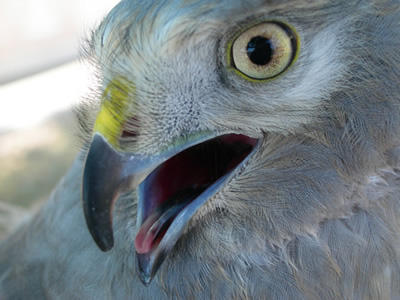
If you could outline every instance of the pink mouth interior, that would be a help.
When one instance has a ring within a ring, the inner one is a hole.
[[[144,187],[144,202],[143,221],[135,240],[135,246],[137,253],[143,254],[151,252],[159,243],[172,222],[182,209],[193,200],[218,179],[237,167],[250,153],[255,147],[257,140],[244,135],[236,134],[228,134],[210,140],[194,146],[179,153],[162,164],[148,176],[142,184]]]

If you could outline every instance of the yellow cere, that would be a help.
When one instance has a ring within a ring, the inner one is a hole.
[[[128,117],[130,98],[135,89],[135,85],[124,77],[120,76],[115,78],[108,84],[103,93],[102,98],[102,104],[94,126],[94,131],[102,134],[106,138],[109,143],[115,147],[119,147],[118,140],[122,133],[122,128]]]

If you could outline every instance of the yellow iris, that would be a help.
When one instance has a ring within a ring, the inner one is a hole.
[[[263,81],[271,79],[281,74],[290,67],[297,57],[299,48],[299,39],[294,29],[288,25],[280,22],[271,21],[262,23],[255,25],[240,33],[228,44],[227,52],[228,64],[234,68],[235,73],[248,80],[253,81]]]

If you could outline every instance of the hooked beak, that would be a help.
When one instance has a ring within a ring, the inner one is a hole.
[[[200,207],[217,192],[232,176],[234,170],[239,168],[256,150],[260,144],[260,140],[237,134],[231,134],[220,136],[205,134],[183,141],[180,145],[156,155],[148,156],[118,151],[99,133],[95,133],[92,140],[86,159],[83,176],[82,195],[84,213],[88,228],[94,240],[102,251],[107,251],[112,249],[114,242],[112,224],[112,209],[120,194],[130,191],[138,187],[138,201],[137,222],[139,229],[135,241],[137,261],[137,269],[140,278],[145,285],[149,284],[163,261],[184,231],[190,220]],[[221,156],[215,161],[211,161],[206,149]]]
[[[114,203],[120,194],[128,191],[136,187],[152,170],[152,166],[156,166],[152,160],[147,157],[136,155],[132,155],[116,151],[106,140],[101,134],[96,133],[93,138],[91,144],[90,149],[87,155],[83,176],[82,196],[84,212],[88,228],[93,238],[101,250],[106,251],[112,249],[114,243],[112,227],[112,210]]]

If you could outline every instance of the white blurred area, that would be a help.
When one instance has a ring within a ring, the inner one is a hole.
[[[79,64],[76,60],[78,56],[80,43],[101,20],[113,6],[117,4],[119,0],[0,0],[0,68],[0,132],[31,127],[57,112],[68,109],[87,93],[90,82],[90,74],[86,66]]]
[[[88,93],[88,89],[91,81],[90,73],[87,67],[78,62],[72,62],[38,74],[0,86],[0,101],[2,108],[0,111],[0,132],[18,129],[24,129],[33,127],[52,115],[60,111],[71,109],[84,96]]]
[[[0,0],[0,167],[0,240],[42,204],[73,162],[81,146],[75,131],[76,121],[70,109],[89,93],[93,78],[87,65],[77,62],[80,44],[101,21],[111,8],[117,4],[119,0]]]

